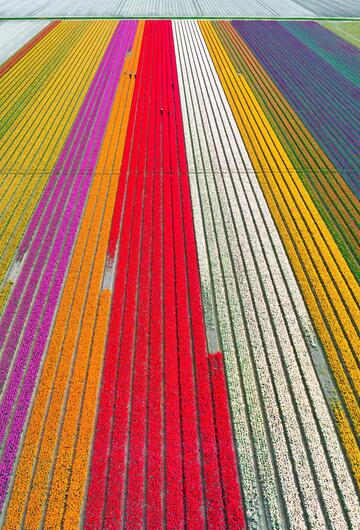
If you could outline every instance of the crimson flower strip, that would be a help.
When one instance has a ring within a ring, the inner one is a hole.
[[[73,127],[74,135],[73,142],[68,142],[67,147],[69,151],[60,157],[66,161],[59,175],[57,192],[55,191],[43,215],[25,260],[23,272],[9,303],[1,326],[6,329],[10,326],[17,308],[15,324],[11,329],[5,345],[3,358],[8,366],[15,355],[12,368],[0,407],[2,451],[0,467],[0,503],[3,504],[27,413],[50,328],[86,199],[123,63],[128,49],[122,49],[119,45],[123,38],[122,33],[127,32],[133,35],[136,29],[136,22],[126,22],[118,24],[89,91],[90,97],[84,103],[79,114],[81,118]],[[29,317],[25,326],[25,318],[30,308]],[[23,336],[19,336],[24,325],[25,329]],[[25,289],[28,273],[30,276]]]
[[[244,523],[226,389],[218,379],[217,384],[221,390],[214,401],[207,353],[195,240],[171,21],[146,22],[124,154],[109,246],[109,254],[118,258],[106,355],[92,460],[85,518],[85,528],[117,528],[122,524],[132,529],[144,525],[149,528],[197,528],[207,525],[211,528],[242,528]],[[217,405],[222,419],[216,418],[213,410]],[[221,433],[221,450],[216,435],[217,427]],[[227,460],[223,472],[219,467]]]
[[[242,502],[239,493],[239,484],[233,470],[236,465],[236,459],[233,441],[229,435],[231,431],[231,424],[227,396],[227,387],[224,369],[223,356],[219,352],[207,356],[210,369],[211,383],[216,429],[219,452],[219,457],[222,483],[227,486],[224,490],[224,501],[227,520],[227,524],[229,528],[245,527],[245,519],[242,510]]]

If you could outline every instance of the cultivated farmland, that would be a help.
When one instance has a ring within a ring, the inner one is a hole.
[[[356,529],[359,523],[359,379],[360,61],[359,22],[215,20],[99,20],[5,21],[0,24],[0,196],[0,497],[1,528],[130,528],[294,528]],[[307,10],[311,2],[290,2],[292,9]],[[136,2],[126,7],[128,15],[138,16]],[[46,17],[46,4],[37,7]]]

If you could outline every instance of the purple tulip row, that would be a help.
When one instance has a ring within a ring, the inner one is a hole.
[[[255,25],[248,21],[234,21],[233,25],[266,69],[284,95],[289,101],[326,153],[355,193],[360,197],[360,188],[358,175],[359,155],[358,131],[359,125],[358,119],[360,100],[360,90],[327,62],[305,45],[278,22],[268,21],[261,21]]]
[[[55,311],[85,203],[124,61],[133,41],[137,23],[132,22],[119,22],[70,134],[48,187],[44,194],[47,200],[40,203],[35,215],[35,220],[22,249],[30,244],[23,269],[0,324],[0,336],[4,337],[9,330],[0,365],[0,384],[4,385],[7,372],[12,367],[0,406],[0,440],[4,445],[0,466],[0,507],[3,505],[19,442],[48,338]]]
[[[355,78],[359,79],[360,73],[360,49],[345,41],[340,37],[331,31],[323,27],[319,23],[312,21],[290,21],[286,21],[281,23],[297,37],[303,39],[304,44],[313,45],[315,49],[324,54],[323,57],[328,56],[331,62],[335,59],[338,61],[339,68],[346,69],[350,72],[352,70]]]

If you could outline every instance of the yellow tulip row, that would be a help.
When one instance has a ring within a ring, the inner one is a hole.
[[[52,74],[46,79],[41,79],[42,83],[36,84],[36,72],[32,72],[30,63],[27,69],[21,69],[18,73],[11,68],[5,75],[9,75],[16,80],[18,76],[23,76],[33,82],[32,91],[28,90],[26,83],[21,82],[18,87],[8,86],[10,92],[8,97],[12,104],[10,109],[3,103],[1,110],[2,121],[6,123],[6,118],[18,113],[18,119],[10,122],[9,126],[3,130],[1,146],[1,163],[0,168],[3,173],[7,171],[16,173],[25,169],[30,173],[34,168],[32,156],[36,156],[38,161],[42,158],[34,147],[40,147],[45,139],[49,140],[43,133],[42,125],[51,125],[53,118],[61,108],[57,99],[62,94],[63,98],[66,94],[70,78],[74,82],[78,69],[74,66],[78,65],[81,42],[84,47],[86,26],[82,24],[76,31],[68,22],[64,29],[53,44],[49,42],[42,51],[45,66],[52,69]],[[54,60],[51,54],[55,45],[64,47],[67,42],[65,49],[67,53],[61,56],[61,60]],[[26,54],[20,63],[30,61]],[[11,91],[17,89],[21,93],[12,95]],[[53,37],[51,31],[43,40]],[[53,31],[55,33],[63,24],[59,24]],[[55,75],[58,83],[53,83]]]
[[[135,79],[124,75],[137,65],[143,28],[143,23],[139,23],[132,53],[127,56],[115,98],[73,255],[28,427],[15,478],[15,482],[8,507],[5,528],[18,527],[23,519],[26,527],[33,528],[41,525],[46,505],[45,526],[52,527],[77,528],[79,524],[86,483],[95,418],[97,397],[100,380],[111,299],[110,290],[102,290],[103,274],[106,262],[108,240]]]
[[[0,290],[0,316],[2,312],[11,291],[12,285],[12,283],[11,282],[7,282],[4,287]]]
[[[71,27],[73,32],[75,28],[69,21],[58,25],[32,47],[27,52],[22,58],[15,63],[1,76],[0,81],[1,92],[0,95],[1,115],[3,120],[10,108],[17,110],[17,103],[25,102],[24,93],[29,97],[29,88],[35,90],[40,81],[39,77],[46,67],[53,65],[54,55],[59,45],[64,45],[69,37],[69,30]],[[2,121],[1,131],[6,123]]]
[[[199,22],[202,33],[234,115],[263,191],[290,259],[293,268],[318,333],[321,339],[331,367],[347,407],[355,433],[360,431],[360,419],[356,396],[359,389],[358,373],[354,353],[360,351],[356,323],[360,321],[359,308],[357,302],[360,298],[359,287],[340,252],[291,163],[245,79],[236,72],[217,35],[209,22]],[[358,452],[347,436],[342,436],[355,476],[357,467]],[[344,415],[340,432],[350,432],[350,427]]]

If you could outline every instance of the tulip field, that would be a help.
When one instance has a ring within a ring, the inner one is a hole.
[[[227,529],[359,529],[360,337],[360,21],[231,20],[41,19],[0,21],[0,527],[6,529]],[[311,10],[311,1],[289,2],[294,12]],[[18,0],[12,9],[30,9],[34,4]],[[126,8],[137,16],[136,1]],[[48,4],[39,2],[40,13]]]

